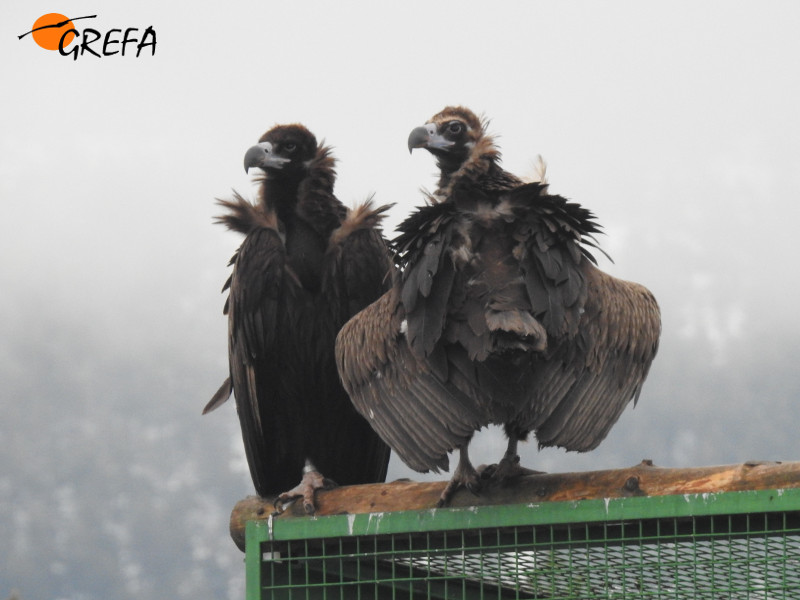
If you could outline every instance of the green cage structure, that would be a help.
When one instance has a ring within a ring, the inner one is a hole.
[[[266,512],[245,524],[247,599],[538,599],[579,600],[652,598],[677,599],[800,599],[800,486],[798,464],[769,463],[691,470],[659,469],[646,464],[627,470],[553,476],[530,476],[521,486],[480,497],[481,506],[463,505],[440,509],[418,507],[442,489],[438,484],[401,483],[348,488],[349,498],[359,497],[355,511],[309,517],[286,515],[271,519]],[[343,512],[339,502],[319,502],[324,512]],[[780,480],[781,488],[752,489],[754,479],[766,484]],[[385,511],[404,498],[416,508]],[[699,490],[722,485],[730,490],[673,492],[678,488]],[[495,504],[496,499],[514,499],[530,495],[529,501]],[[456,498],[465,504],[476,499],[466,491]],[[606,497],[584,497],[589,490],[600,490]],[[571,499],[550,499],[562,496],[579,496]]]

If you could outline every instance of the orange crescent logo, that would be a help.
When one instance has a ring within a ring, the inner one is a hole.
[[[57,13],[48,13],[38,18],[34,23],[32,33],[34,41],[41,47],[48,50],[57,50],[63,35],[64,39],[63,47],[65,48],[72,42],[75,37],[75,33],[64,33],[74,28],[72,21],[64,15]]]

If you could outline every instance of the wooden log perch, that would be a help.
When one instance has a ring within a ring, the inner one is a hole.
[[[738,465],[685,468],[663,468],[655,466],[648,459],[635,466],[622,469],[572,473],[530,475],[511,480],[505,484],[486,487],[478,497],[463,488],[451,500],[451,507],[498,505],[536,502],[684,494],[770,489],[800,488],[800,462],[748,462]],[[447,482],[418,482],[400,480],[389,483],[348,486],[317,492],[317,516],[430,509],[434,507]],[[237,546],[244,552],[246,521],[267,519],[274,511],[272,500],[251,496],[236,503],[230,518],[230,534]],[[276,519],[307,518],[301,502],[295,502]]]

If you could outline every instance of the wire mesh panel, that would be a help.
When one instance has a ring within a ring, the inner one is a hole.
[[[678,599],[775,599],[800,598],[800,490],[785,490],[566,502],[297,519],[247,524],[248,599],[266,598],[307,599],[537,599],[570,600],[655,598]]]

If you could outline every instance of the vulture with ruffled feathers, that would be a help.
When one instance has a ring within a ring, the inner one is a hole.
[[[526,183],[501,168],[499,151],[483,122],[466,108],[450,106],[410,133],[409,149],[424,148],[436,157],[441,176],[435,194],[402,224],[393,243],[401,273],[392,289],[346,324],[337,338],[337,362],[345,387],[359,411],[408,466],[420,472],[448,470],[448,451],[459,449],[459,463],[438,504],[444,505],[461,485],[477,493],[485,479],[501,480],[530,471],[520,466],[516,445],[533,431],[540,446],[554,446],[585,452],[599,445],[630,401],[637,399],[657,349],[660,333],[660,312],[653,295],[641,285],[620,280],[599,270],[591,253],[599,227],[590,211],[549,192],[545,182]],[[468,446],[474,431],[491,423],[502,424],[509,441],[506,453],[497,464],[479,475],[469,460]]]
[[[307,513],[314,512],[314,490],[324,487],[384,481],[390,452],[388,447],[355,410],[339,380],[334,357],[335,336],[346,320],[386,292],[391,282],[392,260],[378,226],[389,206],[373,207],[371,200],[350,211],[332,194],[336,174],[330,148],[317,142],[315,136],[301,124],[272,127],[245,155],[245,170],[256,167],[264,171],[256,206],[236,194],[233,200],[218,201],[228,212],[217,221],[246,237],[231,260],[233,271],[222,291],[230,290],[224,311],[229,318],[229,377],[205,408],[204,413],[218,407],[233,391],[255,492],[278,503],[302,496]]]

